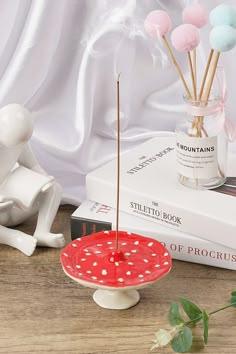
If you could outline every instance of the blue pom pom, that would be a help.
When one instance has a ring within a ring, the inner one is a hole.
[[[233,7],[226,5],[223,4],[218,6],[211,11],[209,16],[210,22],[213,27],[221,25],[227,25],[236,28],[236,11]]]
[[[210,33],[210,40],[211,48],[212,48],[220,52],[228,51],[232,49],[236,44],[236,30],[229,26],[224,25],[222,26],[217,26],[212,29]]]

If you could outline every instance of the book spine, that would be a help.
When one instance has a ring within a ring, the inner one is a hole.
[[[158,223],[170,228],[200,237],[212,242],[216,242],[230,248],[235,248],[235,229],[234,225],[229,224],[221,220],[212,218],[199,212],[193,212],[184,208],[184,202],[182,209],[181,205],[172,205],[157,199],[155,196],[150,196],[144,195],[141,191],[134,193],[131,189],[120,187],[120,210],[122,211],[147,220]],[[87,198],[91,200],[95,200],[100,203],[108,205],[114,209],[116,206],[115,194],[116,186],[112,183],[107,184],[101,179],[88,175],[86,179],[86,186]],[[227,234],[227,238],[223,236]]]
[[[154,238],[161,242],[169,251],[171,254],[173,259],[201,264],[223,268],[232,270],[236,270],[236,251],[227,248],[214,243],[208,242],[201,239],[182,237],[179,235],[164,234],[166,235],[158,235],[157,232],[147,231],[131,227],[128,230],[126,226],[125,230],[145,236]],[[115,228],[114,223],[103,221],[99,221],[82,217],[73,217],[71,220],[71,236],[72,240],[84,236],[100,231],[111,230]],[[120,228],[122,230],[122,224]]]
[[[112,223],[110,222],[93,220],[91,219],[80,217],[73,217],[72,215],[70,225],[71,223],[71,239],[73,240],[84,236],[103,231],[112,229]]]

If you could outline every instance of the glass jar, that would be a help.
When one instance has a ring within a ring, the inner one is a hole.
[[[226,167],[227,161],[228,141],[224,129],[224,109],[222,109],[220,97],[215,96],[206,101],[193,100],[184,96],[186,113],[177,124],[176,129],[176,165],[179,182],[188,187],[196,189],[213,189],[223,184],[226,179]]]

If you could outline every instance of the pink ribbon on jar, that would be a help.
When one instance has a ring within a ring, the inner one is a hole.
[[[218,83],[220,90],[221,99],[219,107],[221,113],[224,117],[224,128],[227,138],[230,142],[234,142],[236,139],[236,123],[232,120],[226,116],[225,111],[227,96],[226,79],[225,72],[223,66],[218,66],[217,69],[217,77]]]
[[[225,111],[227,96],[226,81],[225,72],[223,66],[217,66],[217,78],[220,90],[220,99],[218,103],[216,98],[216,104],[209,106],[200,106],[187,105],[186,108],[187,113],[197,117],[205,116],[218,115],[214,118],[216,119],[215,130],[215,134],[224,128],[225,133],[227,137],[228,141],[233,142],[236,140],[236,123],[226,116]],[[208,103],[211,104],[211,102]]]

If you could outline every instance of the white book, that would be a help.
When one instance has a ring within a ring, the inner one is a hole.
[[[227,269],[236,270],[236,250],[231,249],[218,244],[201,239],[161,225],[143,219],[120,211],[119,218],[119,229],[122,230],[153,238],[160,241],[170,252],[173,258],[179,260],[196,263],[219,267]],[[71,217],[71,234],[72,240],[84,236],[105,230],[114,230],[116,227],[116,211],[112,208],[90,200],[85,200],[75,211]]]
[[[155,222],[183,232],[197,236],[209,241],[218,243],[230,248],[236,248],[236,199],[234,196],[210,190],[197,190],[188,188],[180,184],[177,180],[177,175],[175,167],[175,138],[165,137],[158,137],[152,139],[121,156],[120,185],[120,210],[147,220]],[[86,183],[87,199],[94,200],[100,203],[116,208],[116,159],[112,161],[90,173],[86,177]],[[235,173],[231,176],[236,176],[236,164],[234,162]]]

